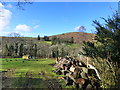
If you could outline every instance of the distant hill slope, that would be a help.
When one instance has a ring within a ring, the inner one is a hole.
[[[56,35],[48,36],[50,40],[54,37],[63,38],[72,38],[73,36],[74,43],[80,43],[84,41],[92,41],[95,36],[95,34],[80,32],[68,32],[70,33],[65,33]],[[18,38],[12,37],[0,37],[2,41],[2,44],[6,43],[4,42],[9,43],[22,41],[25,41],[38,42],[37,37],[16,37]],[[41,38],[43,38],[42,36]]]
[[[80,32],[68,32],[70,33],[65,33],[57,35],[49,36],[50,39],[54,38],[52,37],[65,38],[72,38],[73,36],[74,43],[80,43],[84,41],[92,41],[95,36],[95,34],[88,33]]]
[[[51,46],[51,42],[49,41],[39,41],[38,42],[37,37],[32,38],[34,37],[0,37],[1,40],[0,45],[1,49],[0,50],[0,56],[5,55],[6,55],[6,52],[10,50],[5,49],[9,47],[10,48],[11,47],[12,49],[14,45],[14,47],[19,46],[22,44],[20,43],[23,43],[25,47],[29,47],[26,49],[26,51],[30,49],[29,48],[34,44],[37,44],[38,45],[38,49],[42,47],[45,51],[44,47],[47,48],[50,44]],[[51,39],[56,36],[56,37],[61,38],[72,38],[72,36],[75,43],[80,43],[84,41],[92,41],[95,36],[95,34],[86,33],[80,32],[68,32],[70,33],[58,34],[60,35],[47,36]],[[76,47],[77,44],[72,44],[72,47]],[[43,38],[42,36],[41,38]],[[15,48],[14,49],[15,51]]]

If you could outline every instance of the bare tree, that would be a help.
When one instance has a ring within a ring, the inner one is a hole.
[[[13,32],[8,35],[10,37],[20,37],[22,36],[18,33]]]
[[[79,32],[85,32],[85,30],[86,30],[84,26],[80,26],[78,29]]]
[[[18,1],[16,5],[19,9],[24,10],[25,10],[24,6],[28,4],[32,4],[33,2],[33,0],[18,0]]]
[[[17,1],[16,2],[15,5],[18,9],[22,10],[25,10],[25,5],[30,4],[34,3],[33,2],[33,0],[16,0],[14,1],[13,2]],[[3,5],[7,5],[6,4],[5,0],[0,0],[0,4],[1,2]],[[10,2],[8,1],[12,2],[13,1],[9,0],[7,1]]]

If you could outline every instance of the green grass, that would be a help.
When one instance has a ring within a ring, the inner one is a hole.
[[[32,60],[34,59],[27,61],[29,60],[22,60],[24,59],[18,58],[3,58],[5,59],[0,59],[1,62],[2,60],[2,69],[1,67],[0,71],[5,71],[9,69],[14,69],[15,71],[14,76],[13,74],[14,79],[9,82],[10,83],[11,81],[12,85],[11,83],[12,86],[10,87],[24,87],[27,83],[31,84],[33,88],[43,88],[47,87],[47,83],[48,84],[46,80],[52,79],[56,79],[62,86],[63,87],[65,88],[65,82],[63,80],[58,80],[58,78],[59,77],[63,75],[57,75],[51,71],[54,70],[54,69],[55,68],[50,65],[51,64],[55,63],[55,60],[53,59],[36,59]],[[26,77],[26,72],[31,72],[32,74],[32,81],[28,81]],[[43,75],[38,75],[38,73],[43,73]],[[23,62],[24,61],[24,64]]]
[[[50,41],[42,41],[48,44],[52,44],[52,42]]]
[[[16,69],[14,70],[18,73],[19,72],[24,73],[28,72],[32,72],[36,74],[42,71],[46,72],[47,73],[52,75],[53,73],[50,71],[54,69],[53,67],[48,64],[52,64],[56,62],[55,61],[54,59],[38,59],[34,60],[36,59],[30,61],[21,59],[19,58],[15,59],[17,58],[8,58],[6,59],[2,59],[2,66],[1,71],[3,71],[9,69]],[[24,64],[23,62],[24,60]],[[37,60],[39,61],[36,61]]]
[[[50,41],[39,41],[39,43],[47,44],[51,45],[53,43]]]
[[[78,47],[80,45],[76,44],[67,44],[68,46],[73,47]]]

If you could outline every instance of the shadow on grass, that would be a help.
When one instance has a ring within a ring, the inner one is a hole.
[[[52,89],[57,88],[57,90],[61,90],[61,86],[56,79],[47,79],[45,80],[41,78],[35,78],[23,77],[11,78],[7,78],[3,77],[2,80],[2,90],[4,90],[8,89],[8,90],[12,88],[14,90],[16,87],[17,89],[18,90],[19,90],[19,88],[23,89],[27,88],[27,90],[30,90],[28,89],[32,88],[35,89],[33,88],[40,89],[47,89],[54,90]]]

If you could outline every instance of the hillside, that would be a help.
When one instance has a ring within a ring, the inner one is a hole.
[[[54,55],[51,56],[51,53],[54,52],[56,53],[55,49],[56,51],[57,49],[55,48],[60,48],[60,49],[62,53],[62,49],[63,50],[67,51],[64,53],[69,53],[71,56],[73,51],[74,53],[75,55],[78,55],[77,53],[80,51],[77,49],[79,47],[80,48],[79,44],[76,43],[80,43],[84,41],[92,41],[92,39],[93,39],[95,35],[94,34],[79,32],[70,32],[68,33],[60,34],[58,35],[48,36],[50,40],[54,37],[63,38],[72,38],[73,36],[74,43],[69,45],[65,45],[63,46],[61,45],[57,46],[51,45],[51,41],[38,41],[36,36],[36,38],[34,37],[35,38],[31,37],[0,37],[2,41],[0,42],[0,46],[2,46],[1,50],[2,49],[1,51],[0,49],[0,55],[7,56],[11,56],[11,52],[13,55],[14,56],[18,57],[20,55],[18,55],[20,48],[23,48],[22,53],[23,51],[25,55],[28,54],[28,55],[32,53],[34,54],[35,46],[36,44],[37,51],[36,55],[39,57],[43,57],[44,56],[44,57],[48,56],[53,57]],[[76,53],[76,54],[75,53],[75,51],[72,49],[75,48],[76,48]],[[44,53],[42,52],[44,51]],[[49,52],[49,56],[48,54]],[[46,54],[44,55],[42,54]]]
[[[88,33],[80,32],[68,32],[70,33],[65,33],[57,35],[49,36],[50,40],[54,37],[63,38],[72,38],[73,36],[74,43],[79,43],[85,41],[92,41],[95,35],[95,34]]]
[[[79,43],[85,41],[92,41],[95,35],[95,34],[80,32],[68,32],[70,33],[65,33],[56,35],[48,36],[50,40],[54,37],[63,38],[72,38],[73,36],[74,43]],[[27,41],[25,40],[30,41],[34,41],[32,42],[37,41],[37,38],[33,37],[21,37],[23,38],[16,37],[18,38],[13,37],[0,37],[1,38],[2,38],[2,43],[7,42],[8,43],[12,41],[25,41],[23,40]]]

